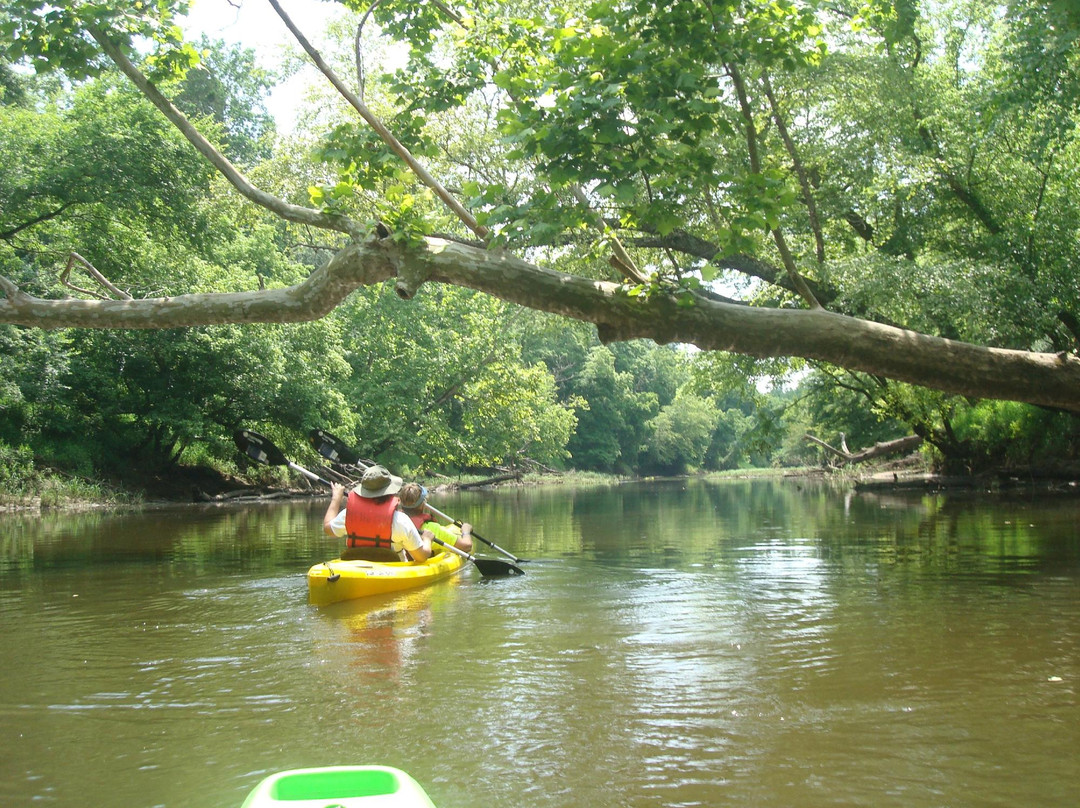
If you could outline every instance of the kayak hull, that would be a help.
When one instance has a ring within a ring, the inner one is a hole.
[[[241,808],[351,808],[436,808],[421,786],[409,775],[399,769],[383,766],[334,766],[283,771],[265,778],[249,794]]]
[[[461,570],[466,560],[451,552],[441,552],[422,562],[378,562],[359,560],[333,560],[314,565],[307,573],[309,603],[320,606],[377,595],[391,593],[424,586],[450,576]]]

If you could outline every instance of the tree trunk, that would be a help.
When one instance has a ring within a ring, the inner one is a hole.
[[[501,475],[470,483],[463,483],[456,486],[460,490],[464,490],[474,488],[482,487],[510,480],[520,480],[522,475],[516,472]]]
[[[808,433],[804,438],[821,446],[841,459],[840,465],[853,464],[862,462],[880,457],[912,451],[922,444],[923,438],[917,435],[910,435],[889,441],[879,442],[870,447],[853,453],[846,450],[846,444],[844,450],[838,449]]]

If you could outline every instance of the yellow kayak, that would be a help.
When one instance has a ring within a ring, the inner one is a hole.
[[[424,561],[396,562],[382,562],[337,559],[314,565],[307,573],[309,603],[320,606],[380,594],[390,593],[423,586],[450,576],[460,570],[465,565],[466,558],[444,550]]]

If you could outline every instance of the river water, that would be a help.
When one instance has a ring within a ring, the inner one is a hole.
[[[777,481],[667,481],[581,489],[548,488],[440,496],[434,503],[528,562],[523,578],[482,578],[477,570],[402,596],[320,609],[306,605],[305,570],[337,552],[337,542],[320,534],[323,501],[164,510],[125,515],[71,514],[0,518],[0,806],[235,808],[267,773],[303,766],[373,763],[402,767],[421,783],[439,808],[611,806],[1076,806],[1080,791],[1080,496],[857,495],[815,482]]]

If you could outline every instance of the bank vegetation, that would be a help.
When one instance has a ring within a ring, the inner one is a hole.
[[[328,31],[308,31],[276,0],[265,7],[296,39],[294,58],[270,66],[249,49],[182,36],[181,3],[14,1],[0,12],[0,497],[75,498],[77,490],[218,495],[235,481],[261,485],[273,471],[251,467],[230,440],[240,426],[261,430],[301,463],[321,462],[306,437],[324,427],[401,474],[453,480],[577,471],[640,477],[756,468],[843,467],[861,452],[898,442],[942,475],[1072,476],[1080,463],[1080,199],[1074,191],[1080,166],[1080,18],[1070,2],[851,2],[667,4],[633,3],[346,3]],[[302,60],[309,65],[312,91],[286,134],[266,109],[269,89]],[[405,54],[404,68],[382,56]]]

